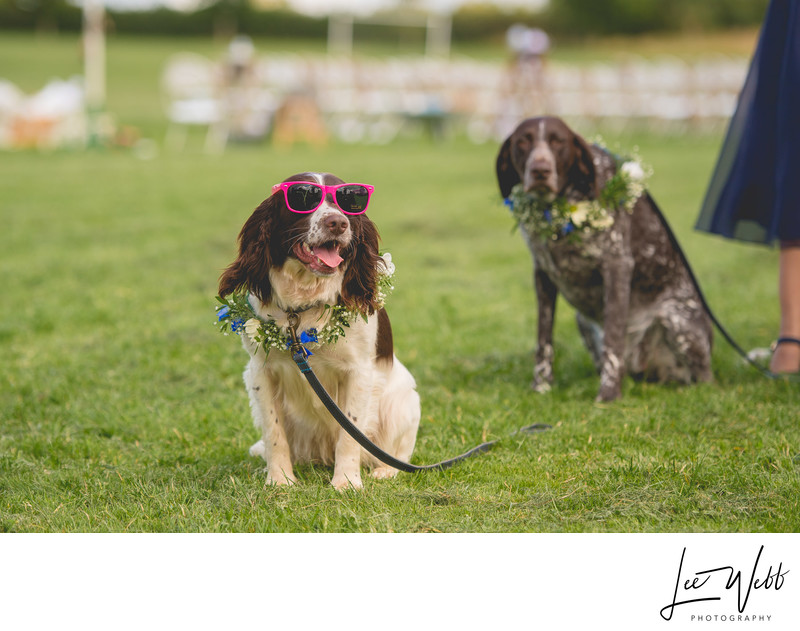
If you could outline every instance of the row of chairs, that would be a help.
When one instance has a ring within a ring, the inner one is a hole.
[[[310,58],[292,55],[255,58],[246,66],[232,67],[187,53],[171,58],[165,69],[162,83],[170,125],[168,144],[178,148],[185,139],[185,126],[199,124],[208,127],[206,142],[208,151],[220,151],[229,140],[261,138],[271,132],[279,141],[322,141],[331,134],[346,142],[386,143],[412,124],[434,131],[445,125],[461,125],[473,142],[487,142],[503,137],[514,120],[527,113],[547,111],[574,118],[631,120],[655,123],[679,121],[694,125],[724,121],[732,112],[747,69],[746,60],[721,57],[689,63],[673,57],[654,61],[634,58],[618,64],[596,64],[580,67],[537,59],[532,67],[459,59],[413,59],[359,60],[331,57]],[[302,138],[301,127],[314,128],[313,138]]]
[[[504,64],[462,59],[407,59],[365,60],[331,57],[275,56],[215,62],[198,54],[182,53],[169,58],[161,79],[163,102],[168,122],[166,147],[179,151],[185,144],[189,127],[203,127],[207,152],[221,152],[230,141],[257,141],[271,135],[274,142],[287,145],[296,142],[324,143],[332,136],[351,143],[387,143],[411,126],[425,130],[439,138],[449,126],[458,126],[476,143],[501,140],[520,117],[537,112],[552,112],[571,119],[594,121],[633,121],[648,125],[679,123],[686,125],[719,124],[731,115],[747,69],[746,60],[721,57],[689,63],[671,57],[655,61],[632,58],[620,64],[595,64],[581,67],[549,62],[541,58]],[[85,98],[80,77],[66,81],[54,80],[34,95],[27,96],[11,83],[0,79],[0,147],[45,147],[78,144],[86,138]]]

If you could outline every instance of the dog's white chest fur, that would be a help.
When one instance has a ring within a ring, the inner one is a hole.
[[[335,466],[333,484],[338,488],[362,486],[360,468],[362,464],[374,468],[373,477],[387,477],[397,474],[396,470],[382,465],[358,446],[340,427],[313,391],[287,351],[273,350],[265,360],[263,350],[244,338],[244,345],[252,357],[244,374],[255,426],[262,432],[262,438],[250,448],[250,454],[264,457],[268,466],[268,480],[277,483],[295,483],[292,464],[304,462],[316,462]],[[391,360],[376,358],[378,319],[373,317],[366,322],[359,318],[351,323],[344,336],[333,343],[315,347],[307,361],[324,387],[339,407],[363,433],[385,451],[402,460],[408,460],[413,450],[420,416],[419,400],[413,377],[395,356]],[[327,314],[322,307],[301,313],[298,331],[324,326]],[[280,327],[287,316],[274,313],[277,309],[258,304],[257,312],[264,317],[274,317]]]

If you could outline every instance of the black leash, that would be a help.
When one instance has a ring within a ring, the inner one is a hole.
[[[411,473],[435,469],[444,470],[474,455],[487,451],[501,439],[483,443],[456,457],[433,464],[427,465],[414,465],[400,460],[389,454],[376,445],[354,425],[336,404],[314,373],[307,361],[307,351],[298,339],[296,331],[299,321],[297,314],[288,311],[288,325],[287,329],[291,340],[290,351],[294,361],[320,400],[333,417],[346,432],[369,453],[382,462],[402,471]],[[520,432],[533,433],[549,430],[552,426],[546,424],[536,423],[519,429],[510,435]]]
[[[712,322],[733,349],[748,363],[768,378],[779,380],[796,381],[800,379],[797,375],[774,373],[751,358],[748,355],[726,330],[711,309],[705,297],[698,281],[681,246],[662,212],[649,193],[645,193],[647,198],[666,231],[672,245],[678,253],[699,296],[702,305]]]

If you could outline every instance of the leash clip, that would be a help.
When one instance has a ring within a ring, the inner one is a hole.
[[[297,337],[297,328],[299,325],[300,319],[298,314],[293,311],[289,311],[287,314],[287,330],[290,340],[290,349],[292,354],[295,355],[299,354],[304,358],[310,354]]]

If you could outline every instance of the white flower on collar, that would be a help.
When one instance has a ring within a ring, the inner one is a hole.
[[[257,338],[261,328],[261,324],[259,320],[255,318],[250,318],[244,323],[244,328],[248,336],[254,344],[260,343]]]
[[[574,207],[569,216],[570,220],[575,227],[582,227],[587,221],[591,207],[590,203],[586,202],[579,202]]]
[[[645,172],[641,164],[636,161],[627,161],[622,164],[620,168],[621,173],[629,178],[632,182],[641,182],[645,177]]]
[[[595,217],[590,220],[589,224],[593,229],[598,230],[604,230],[610,227],[614,224],[614,217],[606,212],[605,214]]]
[[[396,268],[392,261],[392,257],[390,253],[386,252],[382,256],[383,265],[386,271],[386,275],[391,276],[395,273]]]

